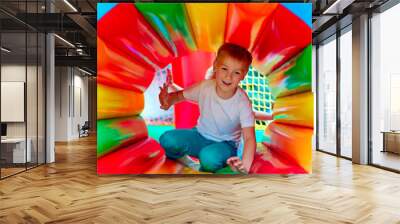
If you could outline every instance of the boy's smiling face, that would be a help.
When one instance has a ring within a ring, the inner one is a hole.
[[[227,54],[223,54],[217,58],[217,59],[214,63],[214,70],[216,81],[217,89],[221,93],[228,98],[234,94],[241,80],[243,80],[248,71],[248,67],[245,62],[236,59],[232,57]]]

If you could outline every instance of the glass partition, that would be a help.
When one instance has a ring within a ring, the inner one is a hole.
[[[0,6],[3,11],[0,11],[0,44],[1,48],[0,67],[1,95],[0,99],[1,123],[0,166],[0,178],[4,178],[36,166],[45,162],[45,62],[46,55],[45,50],[45,35],[39,31],[20,20],[29,13],[43,13],[43,6],[46,1],[0,1]]]

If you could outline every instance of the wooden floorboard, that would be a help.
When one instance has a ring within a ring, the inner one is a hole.
[[[56,163],[39,167],[0,181],[0,223],[374,223],[400,223],[400,175],[369,166],[354,165],[349,161],[318,152],[314,153],[313,175],[279,175],[233,176],[200,176],[178,177],[161,175],[155,176],[96,176],[96,139],[91,137],[66,144],[56,144]]]

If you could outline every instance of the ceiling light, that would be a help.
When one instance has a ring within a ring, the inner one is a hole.
[[[322,14],[326,15],[329,14],[342,14],[344,9],[346,8],[354,2],[356,0],[337,0],[325,10],[324,11]]]
[[[56,34],[53,35],[65,43],[73,48],[75,48],[75,45],[74,45],[70,42],[60,36]]]
[[[2,47],[1,46],[1,51],[3,51],[7,53],[10,53],[12,51],[6,48]]]
[[[340,1],[341,0],[336,0],[334,3],[325,10],[324,11],[322,14],[325,14],[332,13],[331,10],[336,8]]]
[[[67,1],[69,0],[64,0],[64,1],[74,12],[78,12],[78,10],[69,2]]]
[[[77,48],[76,51],[78,55],[83,55],[83,49],[79,48]]]
[[[93,74],[89,72],[78,67],[78,71],[79,70],[84,73],[88,75],[92,76]]]

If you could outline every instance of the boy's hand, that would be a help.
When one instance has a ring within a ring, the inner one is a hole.
[[[159,107],[162,109],[167,110],[169,109],[171,105],[169,101],[168,84],[166,83],[164,83],[162,87],[158,87],[160,88],[159,99],[159,101],[161,106]]]
[[[230,157],[227,161],[227,163],[234,172],[239,172],[244,174],[248,174],[249,171],[244,167],[243,163],[240,159],[239,157]]]

